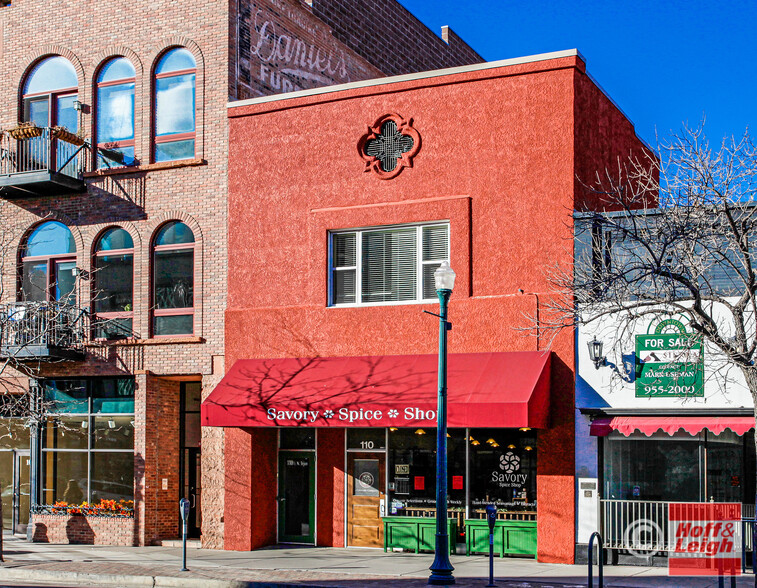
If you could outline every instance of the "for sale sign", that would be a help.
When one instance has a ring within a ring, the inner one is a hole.
[[[701,339],[686,331],[683,323],[674,319],[667,319],[656,326],[652,334],[636,335],[636,397],[700,397],[704,395],[703,380],[703,351]]]
[[[670,503],[669,508],[669,540],[672,548],[669,554],[669,575],[684,576],[701,575],[705,576],[726,575],[741,575],[741,503]]]

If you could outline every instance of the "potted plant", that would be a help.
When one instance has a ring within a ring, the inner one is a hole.
[[[17,126],[7,131],[14,139],[21,140],[33,138],[41,136],[42,132],[42,128],[38,127],[35,123],[28,121],[30,122],[19,122]]]
[[[59,140],[78,146],[84,145],[84,138],[75,133],[69,131],[66,127],[62,126],[56,126],[51,128],[51,135]]]

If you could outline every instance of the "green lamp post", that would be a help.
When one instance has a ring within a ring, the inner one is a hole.
[[[436,481],[436,520],[435,559],[430,567],[431,573],[429,580],[429,585],[446,585],[455,584],[455,579],[452,573],[454,569],[449,560],[449,541],[447,521],[447,331],[451,329],[451,323],[447,321],[448,304],[454,285],[456,275],[448,261],[444,261],[434,274],[436,291],[440,304],[440,318],[438,372],[437,444]]]

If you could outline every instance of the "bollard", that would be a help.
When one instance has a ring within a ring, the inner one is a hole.
[[[594,532],[590,537],[588,547],[588,588],[593,588],[593,543],[596,537],[598,539],[598,576],[599,588],[603,588],[603,560],[604,552],[602,538],[600,532]]]
[[[496,587],[494,583],[494,555],[493,551],[494,539],[494,529],[496,521],[496,506],[492,505],[486,505],[486,515],[489,528],[489,584],[486,584],[487,588]]]
[[[189,571],[186,564],[187,546],[187,528],[190,505],[189,500],[183,498],[179,501],[180,513],[182,520],[182,567],[179,571]]]

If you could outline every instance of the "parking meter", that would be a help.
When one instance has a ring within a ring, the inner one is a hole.
[[[486,515],[489,528],[491,534],[493,534],[496,520],[496,514],[497,510],[494,505],[486,505]]]
[[[494,505],[486,505],[486,517],[489,529],[489,583],[486,587],[495,587],[494,581],[493,558],[494,532],[497,510]]]
[[[181,571],[188,571],[186,564],[186,554],[187,528],[190,506],[190,501],[183,497],[179,502],[179,508],[182,521],[182,566]]]

